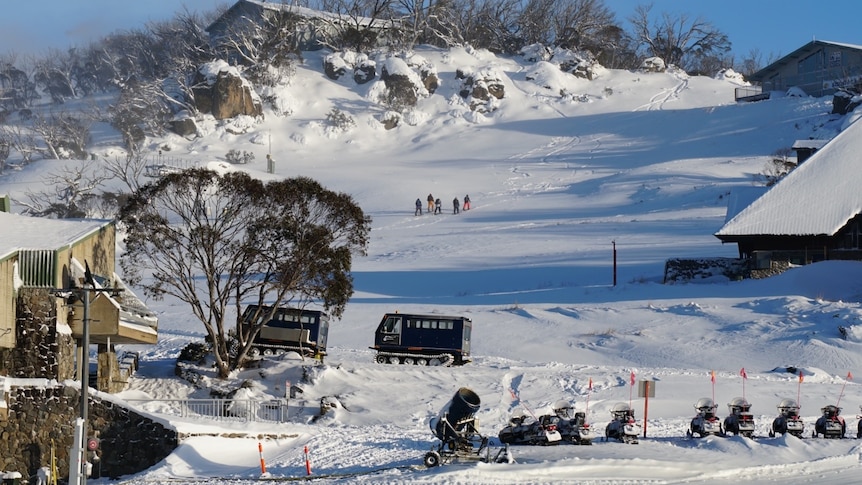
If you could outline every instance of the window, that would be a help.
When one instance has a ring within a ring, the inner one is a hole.
[[[382,331],[385,333],[400,333],[400,317],[388,317],[384,323]]]

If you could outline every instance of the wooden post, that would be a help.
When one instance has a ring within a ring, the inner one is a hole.
[[[647,436],[647,427],[648,407],[649,391],[650,381],[645,381],[644,384],[645,389],[644,412],[643,437],[646,438]]]

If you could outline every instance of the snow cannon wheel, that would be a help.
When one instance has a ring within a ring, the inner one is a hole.
[[[424,465],[428,468],[432,468],[440,465],[441,459],[439,452],[434,451],[430,451],[425,454],[423,461]]]

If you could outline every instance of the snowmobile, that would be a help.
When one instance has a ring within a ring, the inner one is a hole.
[[[804,430],[804,423],[799,415],[799,411],[800,407],[796,401],[791,399],[783,399],[778,406],[779,416],[774,419],[770,433],[770,437],[774,437],[776,433],[783,434],[787,433],[797,437],[801,438]]]
[[[559,418],[557,429],[560,433],[563,441],[569,442],[579,445],[592,445],[593,433],[591,427],[586,421],[585,412],[576,412],[571,404],[563,399],[554,403],[553,410],[557,418]]]
[[[827,405],[821,409],[822,415],[815,423],[815,430],[812,434],[812,438],[821,435],[825,438],[844,438],[846,430],[846,424],[843,417],[840,416],[841,408],[834,405]]]
[[[509,419],[509,424],[498,433],[498,437],[502,443],[506,444],[529,445],[557,445],[562,439],[558,426],[561,420],[555,416],[541,416],[537,419],[521,414],[515,414]]]
[[[723,435],[722,424],[720,420],[715,413],[717,406],[711,398],[700,398],[694,406],[698,414],[691,420],[690,429],[686,432],[689,437],[696,435],[703,437],[709,435]]]
[[[605,441],[612,438],[624,443],[631,444],[637,444],[640,426],[635,420],[634,412],[628,404],[622,403],[617,403],[612,407],[611,412],[613,420],[606,426],[605,435]]]
[[[472,461],[502,463],[510,463],[514,462],[507,445],[499,450],[492,459],[489,444],[489,439],[481,435],[476,428],[477,422],[474,416],[480,405],[480,400],[477,394],[466,387],[461,387],[454,396],[429,423],[432,432],[441,442],[424,455],[423,464],[428,468],[459,461]]]
[[[729,414],[724,421],[724,429],[726,433],[732,433],[735,435],[740,435],[751,438],[755,429],[755,423],[753,415],[750,411],[751,405],[744,398],[736,397],[728,404]]]

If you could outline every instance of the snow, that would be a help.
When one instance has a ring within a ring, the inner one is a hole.
[[[7,228],[0,243],[0,258],[20,249],[36,250],[41,249],[55,249],[79,240],[83,236],[98,230],[106,225],[109,221],[83,220],[73,220],[69,219],[60,221],[41,218],[25,217],[0,211],[0,227]]]
[[[830,115],[831,99],[780,97],[748,105],[733,103],[734,78],[689,77],[678,71],[651,73],[603,70],[595,81],[559,77],[565,96],[527,78],[537,64],[466,48],[447,51],[420,48],[417,53],[436,68],[442,83],[435,93],[420,100],[409,122],[387,132],[377,122],[386,109],[368,100],[369,86],[322,76],[322,53],[309,53],[288,85],[273,92],[290,102],[287,117],[270,111],[241,135],[210,119],[199,124],[205,136],[191,141],[176,136],[152,141],[151,148],[170,147],[170,155],[222,170],[243,169],[263,178],[270,144],[277,176],[310,176],[333,190],[348,192],[374,220],[368,256],[354,259],[355,292],[341,320],[331,325],[328,355],[323,365],[289,356],[267,358],[262,368],[241,371],[222,383],[206,369],[199,388],[174,376],[174,362],[185,343],[203,341],[203,329],[183,304],[172,300],[146,302],[160,317],[157,345],[123,348],[141,351],[140,369],[119,399],[146,399],[133,407],[173,427],[186,438],[169,458],[121,483],[256,483],[260,478],[297,479],[306,476],[305,447],[313,477],[324,483],[525,483],[856,484],[860,470],[860,441],[809,438],[822,406],[837,403],[844,408],[850,437],[855,435],[862,388],[847,372],[862,376],[862,263],[830,261],[793,269],[770,279],[661,285],[665,259],[679,257],[736,257],[737,248],[712,236],[724,224],[729,194],[754,184],[774,150],[807,138],[829,139],[840,131],[842,120]],[[643,425],[645,403],[629,383],[631,374],[654,383],[656,394],[649,402],[645,437],[635,446],[595,439],[592,446],[511,447],[515,464],[475,463],[423,468],[422,457],[437,442],[427,424],[462,386],[480,395],[479,430],[494,440],[512,414],[527,408],[541,415],[560,399],[574,403],[601,436],[614,403],[630,403]],[[468,315],[474,322],[472,364],[449,368],[382,365],[373,363],[373,333],[384,312]],[[236,388],[248,380],[247,395],[266,400],[284,397],[287,380],[303,389],[284,423],[211,421],[173,414],[164,399],[209,398],[208,387]],[[754,439],[734,437],[685,438],[698,398],[715,399],[722,419],[732,398],[744,396],[752,405],[757,427]],[[475,114],[458,95],[458,70],[500,74],[507,94],[491,112]],[[800,401],[807,437],[767,436],[779,402],[786,397]],[[413,201],[430,193],[446,202],[469,193],[473,209],[454,216],[448,203],[442,215],[413,216]],[[0,177],[0,188],[18,196],[45,173],[41,162]],[[355,127],[338,133],[325,131],[325,117],[334,107],[352,115]],[[836,191],[817,190],[818,202],[796,207],[795,219],[837,201]],[[230,166],[221,159],[229,149],[254,151],[255,159],[247,165]],[[317,420],[322,399],[338,405]],[[849,147],[852,132],[829,143]],[[797,184],[800,198],[812,190]]]

